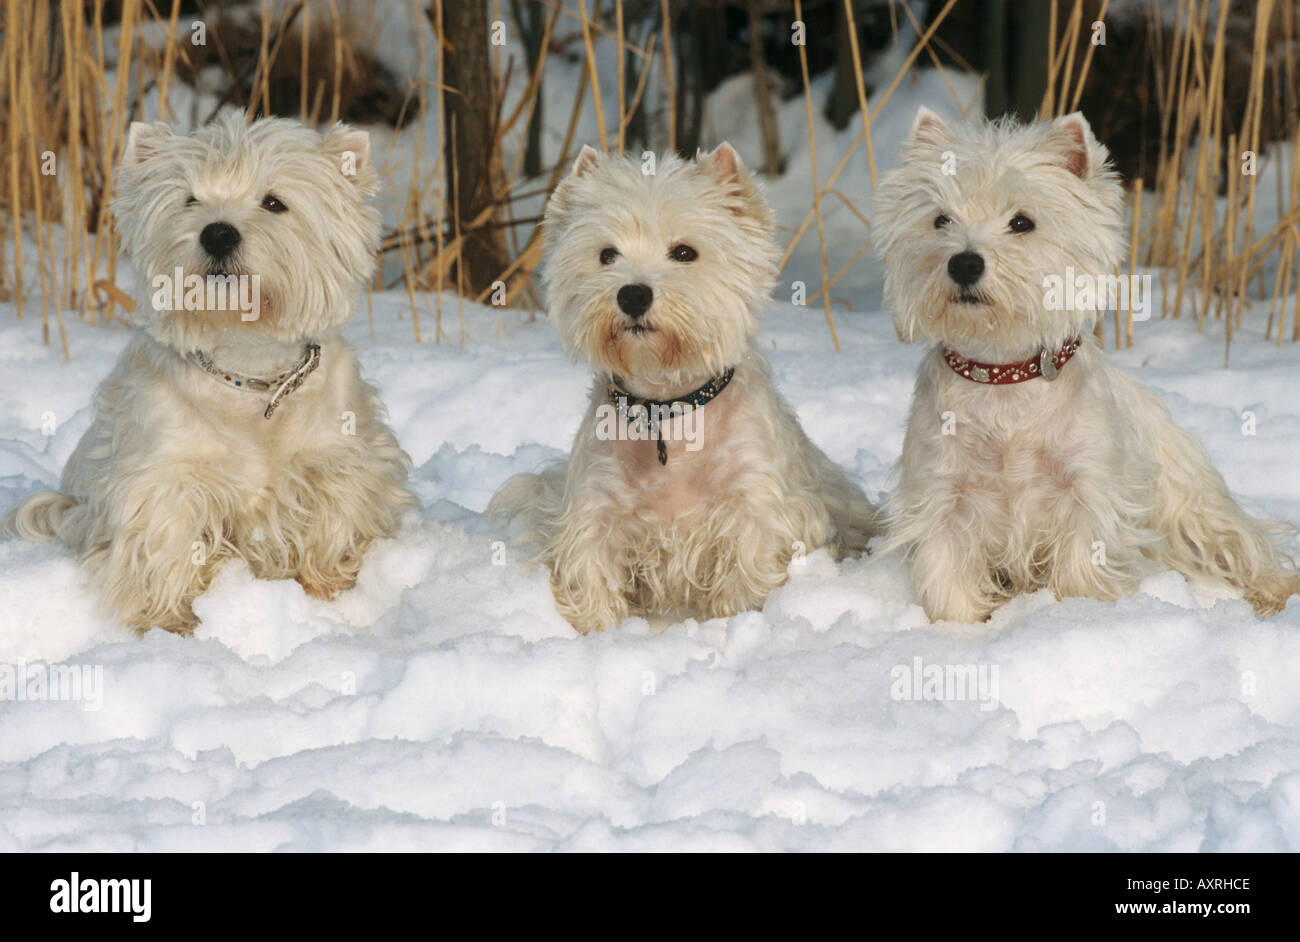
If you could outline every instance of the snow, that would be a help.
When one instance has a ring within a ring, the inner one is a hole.
[[[415,467],[412,485],[421,502],[397,538],[374,546],[354,588],[330,603],[308,598],[295,582],[256,581],[242,564],[229,564],[195,606],[203,622],[195,637],[131,636],[105,618],[70,552],[58,545],[0,540],[0,695],[6,668],[62,664],[103,668],[102,702],[0,698],[0,850],[1175,850],[1300,850],[1300,601],[1265,621],[1227,591],[1163,573],[1115,604],[1037,594],[1016,599],[982,625],[929,624],[896,557],[878,554],[837,564],[821,551],[798,561],[762,610],[702,623],[652,624],[638,618],[602,635],[578,637],[556,612],[546,576],[481,516],[493,490],[507,477],[565,454],[586,398],[586,370],[566,359],[544,317],[466,304],[463,346],[453,297],[443,299],[444,342],[433,344],[434,298],[417,294],[424,343],[415,344],[406,293],[380,292],[347,329]],[[815,230],[804,237],[763,320],[762,348],[811,437],[877,499],[899,452],[919,348],[901,345],[879,305],[879,264],[868,253],[833,291],[842,352],[834,353],[821,309],[788,305],[791,279],[821,285]],[[1231,369],[1223,369],[1222,324],[1158,319],[1136,325],[1134,348],[1109,355],[1162,394],[1178,421],[1201,437],[1232,489],[1253,511],[1300,523],[1300,413],[1295,346],[1265,342],[1257,307],[1234,336]],[[127,341],[126,330],[66,320],[71,362],[41,342],[31,303],[24,321],[0,303],[0,514],[31,489],[51,487],[90,419],[90,395]],[[767,185],[787,240],[810,206],[812,161],[801,98],[779,104],[789,172]],[[888,168],[918,102],[957,113],[939,76],[925,71],[905,81],[873,127],[880,170]],[[712,95],[705,139],[730,138],[753,163],[759,151],[745,76]],[[547,160],[557,157],[580,63],[554,57],[547,71]],[[826,202],[833,274],[868,234],[838,199]],[[416,154],[414,131],[374,132],[388,180],[406,180]],[[916,669],[952,673],[968,667],[988,681],[962,699],[926,697]],[[858,131],[833,132],[817,113],[818,175],[823,184]],[[871,206],[866,158],[856,154],[837,186],[862,211]],[[437,121],[426,115],[424,166],[431,166]],[[974,82],[951,75],[961,99],[978,101]],[[577,140],[595,136],[591,108],[584,110]],[[601,82],[612,114],[612,62]]]
[[[541,319],[467,306],[468,344],[413,345],[406,295],[376,294],[374,341],[363,315],[348,329],[412,459],[423,509],[367,558],[358,586],[331,604],[308,598],[295,582],[256,581],[242,564],[229,564],[195,607],[204,622],[193,640],[157,633],[135,640],[103,617],[70,554],[60,546],[0,541],[0,664],[102,665],[103,703],[0,700],[0,848],[124,850],[335,849],[948,849],[1296,850],[1300,844],[1300,604],[1262,622],[1241,602],[1168,573],[1149,579],[1138,596],[1114,603],[1022,596],[982,625],[928,624],[897,559],[882,555],[836,564],[822,551],[792,564],[790,581],[759,611],[698,624],[651,625],[637,618],[602,636],[577,637],[555,611],[546,578],[480,516],[497,483],[563,453],[579,417],[586,380]],[[1234,341],[1234,369],[1221,369],[1221,341],[1189,320],[1153,320],[1116,360],[1162,392],[1178,420],[1202,437],[1233,488],[1254,510],[1300,519],[1294,452],[1300,433],[1292,348],[1278,349],[1247,330]],[[820,312],[775,303],[765,318],[764,347],[810,434],[875,497],[887,488],[919,348],[900,346],[882,313],[840,315],[841,354],[833,352]],[[0,315],[0,347],[20,383],[0,401],[0,508],[35,486],[49,486],[88,420],[89,391],[125,342],[124,330],[69,323],[72,365],[42,347],[32,325]],[[995,700],[895,699],[895,675],[921,665],[995,668]],[[1242,435],[1241,411],[1257,412],[1256,435]],[[52,436],[41,434],[43,413],[58,417]]]

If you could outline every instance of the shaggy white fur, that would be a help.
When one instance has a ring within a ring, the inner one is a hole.
[[[1145,574],[1166,568],[1235,585],[1260,614],[1276,613],[1300,587],[1300,578],[1280,548],[1284,527],[1254,519],[1238,508],[1198,440],[1174,425],[1166,407],[1151,391],[1110,365],[1091,332],[1098,312],[1049,306],[1045,278],[1067,278],[1067,270],[1105,276],[1117,270],[1123,254],[1122,191],[1103,148],[1080,113],[1023,127],[1009,121],[949,125],[922,108],[904,150],[902,167],[881,182],[874,229],[886,266],[885,298],[902,336],[935,344],[920,368],[890,508],[890,546],[906,552],[915,589],[931,619],[976,622],[1015,594],[1046,587],[1058,595],[1110,599],[1132,592]],[[983,385],[959,376],[943,359],[945,347],[972,361],[1015,363],[1056,349],[1078,335],[1085,343],[1053,381],[1040,377],[1012,385]],[[948,268],[950,258],[971,252],[983,259],[983,272],[964,289]]]
[[[138,333],[95,396],[95,418],[64,469],[60,492],[31,495],[5,521],[8,532],[27,537],[56,536],[78,552],[116,618],[141,632],[155,626],[187,634],[197,622],[191,605],[226,559],[239,556],[262,579],[295,578],[313,595],[328,598],[354,584],[366,548],[374,539],[395,534],[403,509],[415,502],[405,485],[409,463],[386,424],[378,394],[361,378],[353,351],[339,335],[373,269],[380,220],[370,201],[380,188],[365,133],[339,125],[323,136],[293,121],[267,118],[248,125],[240,114],[232,114],[188,137],[175,135],[163,124],[132,124],[114,208],[124,247],[139,271]],[[172,277],[178,268],[186,275],[222,273],[260,276],[260,313],[253,321],[234,309],[167,310],[154,307],[151,287],[156,276]],[[266,418],[269,393],[248,392],[207,374],[186,355],[198,349],[223,369],[254,377],[276,377],[297,365],[307,343],[320,344],[320,366]],[[200,235],[214,222],[233,226],[240,238],[232,254],[218,259],[203,245]]]
[[[584,149],[549,203],[544,226],[548,258],[543,271],[551,317],[570,353],[587,361],[596,372],[588,408],[568,461],[537,475],[514,476],[495,496],[489,513],[524,516],[547,564],[558,609],[581,632],[611,628],[633,613],[717,617],[761,606],[767,595],[786,580],[791,557],[829,544],[837,554],[861,552],[877,529],[875,509],[838,468],[806,438],[793,412],[773,386],[766,362],[751,342],[758,327],[752,310],[768,296],[777,275],[772,212],[734,150],[725,144],[692,162],[664,156],[651,173],[641,162]],[[602,434],[600,414],[612,375],[634,396],[670,402],[734,366],[734,378],[720,394],[692,415],[665,423],[666,465],[658,461],[655,442]],[[643,313],[619,300],[630,285],[652,297]],[[687,417],[697,421],[698,450],[684,441]]]

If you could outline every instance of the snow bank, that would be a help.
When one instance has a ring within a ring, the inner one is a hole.
[[[229,565],[195,607],[204,620],[196,638],[130,637],[103,619],[76,563],[61,546],[0,542],[0,664],[102,666],[102,702],[0,700],[0,849],[961,849],[1300,849],[1300,604],[1262,622],[1240,601],[1164,573],[1118,604],[1022,596],[982,625],[927,624],[897,559],[878,555],[837,565],[821,552],[799,561],[763,610],[700,624],[651,625],[636,619],[603,636],[577,637],[555,612],[545,575],[495,540],[480,511],[503,478],[564,453],[577,422],[587,380],[561,353],[548,325],[470,306],[467,346],[413,344],[405,294],[376,296],[374,341],[362,316],[350,331],[414,461],[423,511],[411,514],[399,539],[374,547],[356,587],[331,604],[307,598],[296,583],[255,581],[243,564]],[[1233,488],[1255,509],[1300,520],[1294,356],[1244,332],[1233,341],[1235,370],[1221,370],[1221,343],[1183,320],[1140,324],[1136,347],[1115,357],[1164,393],[1178,420],[1201,435]],[[814,438],[876,496],[897,453],[918,349],[900,346],[883,314],[841,315],[842,354],[833,353],[819,312],[774,305],[763,337],[778,378]],[[29,328],[0,309],[0,351],[22,380],[0,396],[0,509],[34,486],[49,486],[87,423],[89,394],[124,342],[124,331],[71,324],[72,364],[60,364]],[[966,667],[986,683],[929,699],[924,677]],[[1242,435],[1242,411],[1254,411],[1256,435]]]

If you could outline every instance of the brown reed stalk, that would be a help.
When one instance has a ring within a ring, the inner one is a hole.
[[[1272,16],[1274,0],[1259,0],[1256,10],[1256,27],[1254,39],[1251,79],[1247,101],[1246,118],[1242,128],[1249,136],[1248,148],[1254,158],[1256,172],[1248,175],[1246,199],[1244,244],[1249,245],[1252,240],[1257,186],[1261,119],[1264,108],[1264,67],[1267,55],[1268,31]],[[1235,327],[1240,327],[1247,292],[1246,264],[1241,264],[1234,302]],[[1229,156],[1232,162],[1241,158],[1235,151]]]
[[[800,43],[798,48],[808,130],[811,161],[810,175],[813,193],[813,202],[819,241],[821,269],[825,315],[835,350],[841,351],[832,311],[829,293],[829,277],[826,242],[821,204],[822,195],[818,183],[816,140],[814,121],[814,113],[807,61],[806,44]],[[795,16],[796,20],[802,21],[802,9],[801,0],[794,0]]]
[[[1078,110],[1079,103],[1081,99],[1096,47],[1090,39],[1088,43],[1081,69],[1076,82],[1074,93],[1070,98],[1067,113],[1072,113]],[[1110,0],[1102,0],[1097,19],[1104,24],[1106,15]]]
[[[1129,282],[1127,320],[1125,335],[1125,347],[1131,347],[1133,342],[1134,294],[1133,286],[1135,285],[1143,193],[1143,179],[1139,177],[1134,180],[1132,191],[1132,198],[1129,264],[1128,268]],[[1119,336],[1117,331],[1116,343],[1119,347]]]
[[[346,49],[344,44],[342,24],[336,0],[330,0],[330,9],[333,32],[333,86],[332,101],[329,122],[332,125],[340,119],[342,73]]]
[[[623,51],[625,40],[623,0],[615,0],[617,90],[619,121],[616,145],[616,152],[621,155],[625,149],[625,124],[622,117],[626,113],[625,104],[625,55]]]
[[[457,143],[457,131],[456,116],[453,114],[450,131],[450,155],[452,174],[451,189],[452,197],[451,216],[453,224],[453,237],[455,248],[455,259],[457,275],[456,282],[459,329],[459,343],[463,348],[465,339],[464,316],[464,277],[462,267],[463,260],[462,249],[463,242],[461,237],[458,176],[459,158]]]
[[[672,18],[670,8],[670,0],[661,0],[661,10],[663,45],[663,63],[668,114],[668,150],[676,153],[676,100],[673,69],[671,36],[672,28]]]
[[[79,264],[87,253],[83,249],[85,211],[81,161],[81,105],[82,22],[84,7],[77,3],[65,4],[60,7],[64,54],[63,83],[66,97],[67,133],[66,161],[67,173],[63,189],[64,213],[64,300],[59,310],[70,310],[76,305],[84,317],[86,310],[86,300],[92,280],[87,271],[86,292],[76,291]]]
[[[880,97],[870,115],[871,122],[875,121],[902,80],[952,9],[958,0],[947,0],[947,2],[920,37],[892,80]],[[794,236],[788,244],[777,269],[782,271],[792,255],[795,248],[814,219],[814,211],[811,207],[806,213]],[[853,142],[843,155],[824,186],[828,188],[833,186],[862,141],[861,137],[855,136]]]
[[[926,44],[925,51],[950,95],[960,108],[962,103],[958,94],[949,77],[946,69],[934,48],[935,44]],[[859,95],[859,102],[865,116],[865,95],[860,65],[856,52],[854,52],[855,72]],[[923,26],[906,3],[902,7],[915,30],[919,33]],[[856,27],[850,29],[850,44],[855,50],[857,44]],[[871,154],[868,140],[868,152],[874,164],[874,158]],[[849,14],[849,23],[853,23],[852,14]],[[846,0],[847,5],[852,0]]]
[[[7,80],[9,113],[6,138],[7,148],[6,160],[9,172],[13,243],[14,247],[14,300],[17,318],[21,320],[24,316],[23,258],[22,253],[23,235],[22,231],[21,166],[20,150],[22,141],[20,117],[20,100],[18,76],[19,61],[22,56],[21,39],[24,33],[25,19],[20,0],[8,0],[6,7],[6,23],[8,27],[4,41],[4,52]]]
[[[1226,148],[1228,49],[1225,4],[1204,0],[1176,0],[1172,34],[1165,30],[1151,0],[1148,13],[1160,136],[1154,178],[1130,193],[1136,214],[1149,201],[1146,226],[1137,216],[1128,265],[1131,274],[1141,262],[1160,271],[1163,316],[1180,317],[1186,299],[1192,296],[1200,329],[1211,313],[1224,320],[1225,352],[1249,317],[1258,316],[1273,343],[1300,336],[1295,304],[1300,304],[1300,130],[1294,1],[1257,3],[1245,108],[1231,151]],[[34,0],[0,0],[7,26],[0,40],[0,77],[8,102],[0,102],[0,153],[10,161],[0,180],[0,210],[14,244],[4,275],[19,317],[26,317],[36,290],[24,291],[24,265],[37,261],[43,334],[50,343],[65,310],[113,321],[125,297],[116,288],[117,241],[103,208],[113,194],[125,127],[145,101],[140,88],[157,87],[160,118],[169,116],[188,57],[179,28],[180,0],[123,0],[119,22],[106,32],[119,43],[116,64],[105,55],[104,0],[51,4]],[[585,55],[580,96],[592,85],[602,146],[625,150],[628,122],[643,97],[662,42],[669,144],[677,148],[676,82],[672,45],[673,1],[661,0],[653,15],[664,22],[641,49],[628,42],[625,4],[616,0],[611,23],[565,0],[529,0],[546,4],[548,31],[564,16],[580,29]],[[814,296],[830,310],[831,292],[872,244],[869,237],[837,271],[829,271],[825,202],[829,196],[866,226],[867,218],[836,185],[858,147],[865,146],[869,173],[876,181],[873,122],[923,54],[940,68],[940,76],[957,99],[934,47],[945,48],[934,31],[957,0],[949,0],[924,30],[910,9],[891,4],[891,24],[905,14],[921,36],[869,112],[852,3],[845,2],[863,128],[848,139],[832,174],[814,183],[813,198],[782,259],[783,268],[809,229],[818,226],[822,287]],[[419,337],[420,306],[437,306],[436,336],[441,337],[442,287],[464,240],[463,231],[447,235],[444,170],[455,143],[447,140],[430,169],[418,140],[407,205],[394,246],[403,251],[402,271],[413,297],[413,329]],[[320,75],[312,75],[307,55],[312,27],[309,5],[302,5],[298,112],[311,121],[338,117],[344,83],[356,66],[357,37],[349,32],[337,0],[329,0],[332,29]],[[1064,8],[1053,2],[1049,44],[1050,114],[1074,110],[1096,78],[1080,0]],[[1240,151],[1269,147],[1264,130],[1280,127],[1295,143],[1288,165],[1281,149],[1269,153],[1277,172],[1276,223],[1258,232],[1258,178],[1238,179]],[[258,0],[262,13],[251,96],[265,110],[270,103],[271,68],[287,36],[284,5]],[[506,269],[509,299],[531,296],[540,249],[538,230],[519,248],[510,231],[514,254]],[[618,52],[618,123],[607,122],[595,72],[597,39],[607,37]],[[535,108],[551,35],[541,55],[501,135]],[[582,103],[575,109],[553,183],[565,172]],[[423,52],[419,77],[407,97],[413,100],[434,87]],[[47,149],[59,154],[58,178],[42,176],[39,161]],[[643,61],[634,93],[624,53]],[[141,37],[160,36],[166,44],[150,50]],[[510,211],[511,197],[502,195],[508,223],[520,224]],[[1098,17],[1104,20],[1112,3],[1101,0]],[[420,287],[437,287],[431,300]]]
[[[311,26],[311,4],[307,4],[303,10],[301,20],[299,57],[299,112],[300,120],[305,123],[308,119],[309,111],[309,57]]]
[[[1156,187],[1159,202],[1147,256],[1148,264],[1160,266],[1162,281],[1162,318],[1170,315],[1170,294],[1168,290],[1171,267],[1176,270],[1178,259],[1170,256],[1176,253],[1178,213],[1191,126],[1186,99],[1189,70],[1191,38],[1194,34],[1194,0],[1179,0],[1174,39],[1171,43],[1176,61],[1171,68],[1171,75],[1177,72],[1177,82],[1170,81],[1163,109],[1161,127],[1161,156],[1158,162]],[[1166,153],[1165,140],[1173,114],[1173,145]],[[1181,316],[1176,304],[1172,312],[1175,318]],[[1183,36],[1181,46],[1177,38]]]
[[[36,97],[34,76],[47,74],[48,61],[43,58],[39,66],[20,70],[21,84],[19,95],[23,108],[23,120],[28,131],[26,135],[28,164],[32,177],[33,208],[35,219],[41,290],[42,330],[43,343],[48,345],[50,341],[49,308],[52,300],[57,302],[60,292],[56,274],[53,267],[53,234],[47,228],[37,146],[37,123],[34,102]],[[27,50],[28,63],[32,62],[34,49],[49,49],[50,25],[48,11],[37,8],[28,22],[32,27],[29,37],[32,43]],[[64,359],[68,360],[68,352],[62,317],[62,308],[56,302],[56,312]]]
[[[1082,19],[1082,0],[1075,0],[1067,27],[1067,36],[1066,55],[1062,79],[1062,86],[1059,97],[1058,114],[1064,114],[1069,95],[1070,81],[1073,70]]]
[[[1039,114],[1045,116],[1055,114],[1055,95],[1056,77],[1060,67],[1057,50],[1058,12],[1058,0],[1051,0],[1049,11],[1048,44],[1048,73],[1043,96],[1039,108]]]
[[[1300,208],[1300,120],[1297,120],[1291,142],[1293,159],[1292,159],[1289,200],[1292,208]],[[1295,319],[1294,332],[1300,336],[1300,264],[1295,264],[1297,275],[1292,291],[1295,298],[1295,306],[1293,317]],[[1288,248],[1294,254],[1300,247],[1300,229],[1294,221],[1288,226],[1289,236]],[[1282,299],[1277,334],[1277,343],[1281,345],[1285,320],[1285,300]]]
[[[586,63],[592,89],[592,98],[597,126],[599,146],[601,150],[605,149],[607,139],[597,64],[587,16],[585,1],[578,4],[581,16],[582,34],[586,55]],[[618,57],[621,62],[622,57],[620,53]]]
[[[1266,340],[1271,338],[1279,300],[1282,299],[1283,311],[1285,317],[1285,297],[1282,293],[1284,287],[1288,282],[1294,247],[1292,241],[1288,239],[1285,244],[1272,289],[1268,320],[1264,336]],[[1283,325],[1278,324],[1278,335],[1280,339]]]
[[[1226,276],[1221,278],[1218,287],[1218,302],[1216,306],[1216,318],[1224,314],[1225,307],[1225,294],[1234,282],[1230,276],[1238,262],[1235,252],[1238,217],[1241,210],[1240,187],[1238,183],[1239,174],[1235,165],[1238,138],[1234,134],[1229,136],[1227,158],[1227,208],[1223,225],[1223,270]],[[1230,297],[1226,302],[1225,331],[1225,367],[1227,363],[1233,328],[1233,320]]]
[[[444,98],[445,82],[445,39],[442,0],[434,0],[436,8],[434,22],[437,46],[437,73],[436,96],[437,119],[440,136],[445,133],[445,102]],[[442,220],[446,213],[445,167],[440,159],[435,166],[435,181],[439,214],[439,222],[435,227],[436,249],[439,259],[444,255]],[[444,269],[439,265],[435,275],[435,303],[436,307],[435,342],[439,344],[444,335],[442,323],[442,306],[445,283]]]
[[[619,126],[619,135],[622,139],[633,115],[635,114],[640,105],[652,67],[654,49],[657,37],[652,33],[647,40],[647,49],[648,55],[643,63],[632,100],[626,112],[620,117]]]
[[[1292,342],[1300,341],[1300,265],[1296,265],[1297,277],[1292,289],[1293,305],[1293,321]],[[1298,251],[1300,251],[1300,235],[1294,227],[1291,231],[1292,241]],[[1279,325],[1279,346],[1281,337],[1281,325]]]
[[[561,7],[553,7],[551,14],[544,23],[538,59],[530,76],[529,81],[514,109],[502,124],[499,132],[500,136],[506,136],[525,113],[530,121],[537,104],[544,66],[548,59],[551,35],[560,14]],[[518,168],[522,166],[524,149],[520,148],[520,156],[516,159],[513,177],[518,175]]]
[[[1208,152],[1207,164],[1213,174],[1209,178],[1212,188],[1198,194],[1202,204],[1202,291],[1200,311],[1198,317],[1198,330],[1203,328],[1211,304],[1217,294],[1214,279],[1214,263],[1218,250],[1214,233],[1215,210],[1214,194],[1217,186],[1220,150],[1218,137],[1221,127],[1223,94],[1224,40],[1229,4],[1222,3],[1219,10],[1209,76],[1206,86],[1207,94],[1203,101],[1205,109],[1203,127],[1208,127]],[[1202,146],[1206,146],[1204,131]]]
[[[159,94],[158,119],[164,119],[169,114],[167,109],[171,80],[178,50],[177,37],[181,0],[172,0],[171,10],[168,19],[162,73],[158,83]]]

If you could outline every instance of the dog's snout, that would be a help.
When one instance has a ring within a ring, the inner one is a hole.
[[[949,260],[947,267],[949,275],[960,286],[965,288],[975,284],[981,276],[985,267],[983,258],[975,252],[965,251],[952,256]]]
[[[206,225],[200,233],[199,240],[205,251],[215,259],[223,259],[230,255],[239,243],[241,238],[238,230],[227,222],[215,222]]]
[[[619,307],[626,315],[635,320],[643,316],[649,308],[653,299],[653,292],[649,286],[642,284],[628,284],[620,288],[617,294],[617,302]]]

